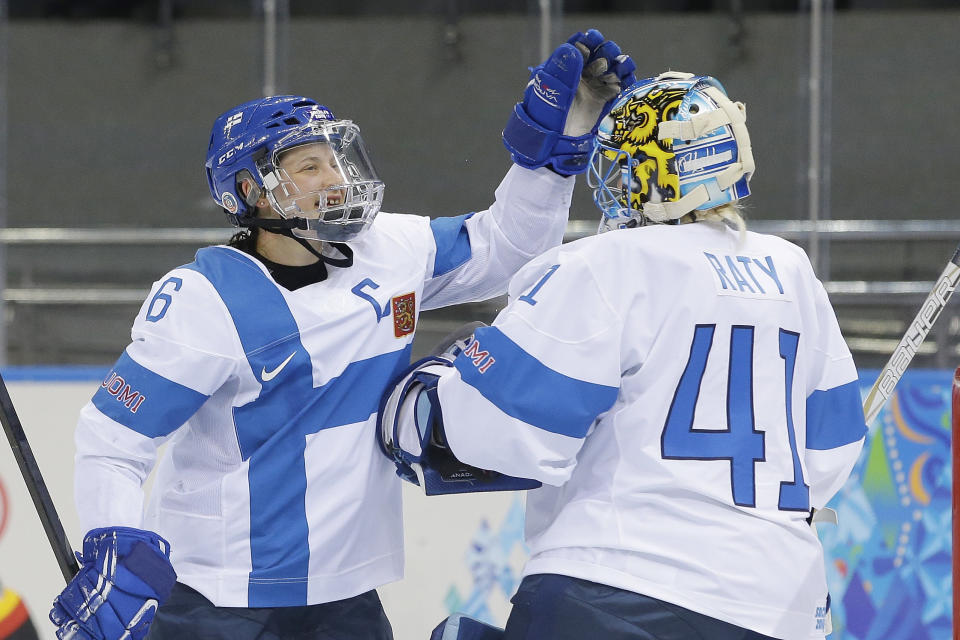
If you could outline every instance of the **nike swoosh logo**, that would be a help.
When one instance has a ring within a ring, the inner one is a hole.
[[[271,380],[279,374],[285,366],[289,363],[296,353],[296,351],[294,351],[280,364],[275,368],[268,372],[263,366],[261,373],[261,378],[263,382],[267,382]]]

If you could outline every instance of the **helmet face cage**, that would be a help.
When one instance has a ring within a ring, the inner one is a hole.
[[[620,98],[600,125],[597,145],[592,154],[587,178],[595,203],[603,214],[599,231],[675,220],[692,211],[709,209],[749,195],[748,181],[753,171],[753,160],[742,105],[731,103],[719,83],[712,78],[672,72],[639,83]]]
[[[602,217],[599,232],[622,228],[629,228],[645,224],[645,220],[638,208],[634,209],[629,204],[639,192],[632,176],[637,169],[638,162],[625,150],[608,147],[592,156],[588,182],[593,189],[593,200],[602,213]]]
[[[242,227],[257,226],[256,201],[264,195],[280,217],[291,221],[292,233],[305,239],[345,242],[355,238],[370,225],[379,210],[383,194],[383,183],[379,180],[366,151],[357,126],[350,121],[336,120],[329,109],[308,98],[300,96],[274,96],[244,103],[221,115],[214,123],[206,161],[207,177],[212,198],[223,208],[232,224]],[[283,152],[310,144],[325,148],[326,165],[323,180],[301,180],[282,170]],[[245,191],[242,186],[243,181],[252,181],[255,188]]]
[[[296,235],[304,239],[345,242],[354,238],[368,226],[379,210],[383,194],[383,183],[379,180],[366,151],[357,125],[349,121],[324,121],[307,124],[291,132],[275,144],[272,152],[259,163],[261,180],[272,208],[284,219],[298,219],[302,227],[291,230]]]

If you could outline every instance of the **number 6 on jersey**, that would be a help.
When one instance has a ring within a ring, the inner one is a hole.
[[[172,298],[171,294],[164,291],[168,289],[168,285],[172,285],[172,292],[179,291],[182,285],[182,279],[178,277],[170,277],[160,286],[149,304],[146,316],[147,322],[156,322],[163,318],[172,302]]]

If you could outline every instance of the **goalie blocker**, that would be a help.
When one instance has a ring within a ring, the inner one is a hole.
[[[442,369],[452,366],[452,360],[471,342],[474,329],[484,323],[474,322],[460,327],[431,350],[433,354],[410,365],[387,390],[380,403],[377,422],[377,436],[380,450],[396,464],[398,476],[423,488],[426,495],[437,495],[480,492],[524,490],[541,487],[540,481],[507,476],[497,472],[478,468],[461,462],[448,447],[443,428],[443,418],[436,392],[437,383]]]

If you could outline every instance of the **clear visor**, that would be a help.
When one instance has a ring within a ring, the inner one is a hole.
[[[297,219],[301,226],[291,231],[303,239],[336,242],[346,242],[355,238],[370,225],[380,208],[384,187],[370,161],[357,126],[349,121],[325,121],[305,125],[280,140],[265,165],[269,170],[263,174],[263,183],[272,207],[285,219]]]
[[[593,153],[587,175],[588,186],[592,189],[594,203],[603,212],[598,234],[610,230],[637,226],[644,223],[644,219],[640,211],[630,207],[634,190],[633,180],[635,160],[626,151],[605,145],[601,142]]]

